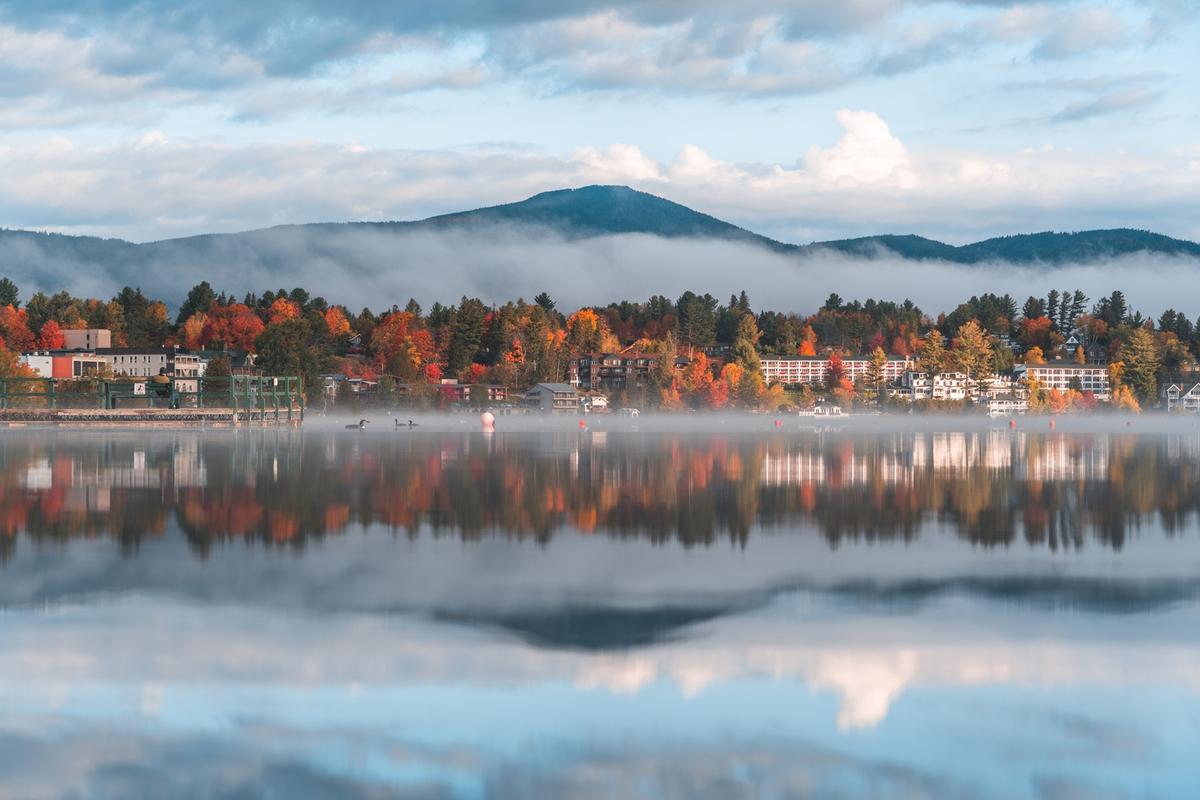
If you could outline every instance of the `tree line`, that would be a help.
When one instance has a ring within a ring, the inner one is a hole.
[[[117,346],[180,346],[195,350],[254,352],[258,368],[268,373],[301,375],[310,391],[330,371],[382,382],[384,392],[404,383],[426,393],[444,378],[514,387],[565,379],[572,355],[627,351],[654,355],[657,363],[641,402],[666,406],[721,407],[732,404],[769,406],[797,399],[762,383],[758,360],[765,356],[870,356],[874,365],[865,379],[851,384],[834,364],[827,385],[806,389],[868,400],[883,398],[880,359],[907,356],[932,373],[954,369],[976,376],[1008,371],[1018,362],[1037,363],[1054,358],[1109,363],[1114,385],[1126,386],[1132,398],[1153,399],[1164,382],[1190,374],[1200,355],[1200,320],[1168,308],[1155,320],[1131,309],[1120,290],[1093,301],[1078,289],[1055,290],[1020,304],[1011,295],[974,295],[948,312],[929,315],[910,300],[845,300],[833,293],[812,315],[754,308],[746,291],[731,295],[727,301],[687,290],[674,300],[662,295],[562,311],[548,293],[495,305],[465,296],[449,306],[436,302],[426,310],[415,299],[384,309],[355,311],[298,287],[236,296],[217,291],[205,280],[193,287],[173,316],[166,303],[127,286],[110,299],[76,297],[68,292],[36,293],[22,301],[19,289],[5,277],[0,282],[0,373],[18,374],[17,353],[61,347],[65,328],[108,328]]]

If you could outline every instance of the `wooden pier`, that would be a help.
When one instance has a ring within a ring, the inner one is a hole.
[[[103,427],[183,427],[300,426],[304,416],[304,399],[300,379],[295,377],[251,376],[228,376],[217,378],[190,378],[158,381],[121,378],[114,379],[68,380],[32,378],[0,379],[0,427],[40,425]]]

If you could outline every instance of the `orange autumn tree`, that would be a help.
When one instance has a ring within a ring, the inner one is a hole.
[[[211,306],[200,338],[205,348],[216,343],[228,349],[254,352],[256,339],[265,331],[265,326],[260,317],[249,307],[240,303],[236,303],[223,306]]]
[[[0,334],[9,349],[18,353],[33,349],[36,342],[36,338],[28,326],[26,309],[18,309],[10,304],[0,308]]]
[[[432,335],[426,328],[418,327],[414,314],[407,312],[394,312],[384,318],[372,331],[369,352],[381,371],[398,376],[405,380],[415,379],[422,374],[423,367],[438,360],[436,344]]]
[[[284,297],[280,297],[273,302],[268,309],[267,314],[269,324],[274,324],[292,319],[298,318],[301,313],[300,307],[294,302]]]
[[[51,350],[60,349],[65,346],[65,337],[59,324],[54,320],[49,320],[42,327],[37,340],[37,349],[42,350]]]
[[[620,350],[619,342],[609,329],[604,319],[591,309],[585,308],[574,313],[567,320],[566,344],[570,352],[576,353],[597,352],[616,352]]]
[[[811,325],[805,325],[802,332],[802,339],[799,348],[799,355],[803,357],[812,357],[816,355],[816,351],[817,337]]]
[[[337,338],[349,337],[351,332],[351,326],[343,310],[340,306],[332,306],[325,313],[324,317],[330,336]]]
[[[189,317],[180,328],[179,338],[188,349],[202,349],[204,345],[204,333],[208,320],[208,315],[203,312],[196,312]]]

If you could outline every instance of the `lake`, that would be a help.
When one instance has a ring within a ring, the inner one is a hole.
[[[360,433],[317,418],[301,430],[3,431],[0,444],[0,798],[250,797],[976,798],[1195,797],[1200,768],[1200,424],[1147,419],[1068,422],[1051,431],[1044,421],[848,420],[833,426],[766,418],[605,419],[501,422],[490,436],[471,418],[422,419],[420,428],[398,430],[382,417]]]

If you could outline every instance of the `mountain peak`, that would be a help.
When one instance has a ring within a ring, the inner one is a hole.
[[[667,199],[623,185],[592,184],[580,187],[546,191],[517,202],[433,217],[416,224],[433,226],[528,225],[550,229],[569,238],[583,238],[601,235],[641,233],[669,238],[695,237],[740,241],[780,249],[790,249],[788,246]]]

